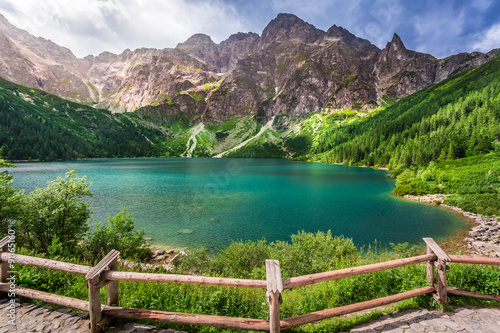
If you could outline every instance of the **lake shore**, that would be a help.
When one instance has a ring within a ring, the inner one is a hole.
[[[465,211],[458,207],[446,205],[442,203],[446,199],[447,195],[439,194],[427,194],[429,195],[417,196],[404,195],[403,198],[424,203],[442,206],[454,213],[462,215],[470,224],[470,230],[463,230],[449,237],[443,242],[447,250],[457,251],[464,250],[473,255],[480,255],[494,257],[500,257],[500,222],[496,216],[485,216]]]

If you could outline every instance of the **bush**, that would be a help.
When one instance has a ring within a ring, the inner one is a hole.
[[[119,251],[122,258],[130,259],[132,258],[144,260],[150,258],[151,252],[144,237],[144,230],[142,229],[138,232],[134,229],[135,225],[131,214],[127,214],[126,209],[124,209],[112,218],[108,218],[109,225],[103,225],[100,221],[97,225],[95,231],[88,233],[83,245],[85,252],[85,257],[92,261],[101,259],[112,249]]]
[[[274,259],[280,262],[282,277],[285,278],[326,271],[349,266],[359,258],[359,254],[352,240],[339,236],[333,237],[331,231],[326,232],[308,233],[303,231],[291,236],[291,242],[278,241],[268,244],[264,239],[256,242],[248,241],[235,242],[223,250],[213,259],[208,262],[202,262],[193,259],[183,260],[177,271],[181,273],[200,273],[200,267],[204,268],[208,274],[230,277],[265,279],[266,275],[265,264],[265,259]],[[189,253],[187,258],[200,255],[199,251]],[[202,251],[203,258],[207,258],[206,253]]]
[[[62,246],[74,254],[78,243],[83,237],[88,228],[88,220],[90,216],[90,203],[82,200],[92,195],[87,177],[77,178],[74,170],[66,173],[66,178],[58,178],[50,183],[47,188],[43,189],[38,188],[29,195],[24,197],[21,213],[15,224],[20,242],[39,252],[47,253],[53,239],[57,237]]]

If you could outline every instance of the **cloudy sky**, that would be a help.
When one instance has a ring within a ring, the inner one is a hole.
[[[210,35],[217,44],[234,33],[252,31],[260,34],[267,24],[279,13],[291,13],[325,31],[334,24],[342,26],[358,36],[369,40],[382,49],[395,32],[401,37],[407,48],[428,53],[440,58],[460,52],[482,51],[487,52],[494,48],[500,48],[500,1],[496,0],[302,0],[76,0],[0,0],[0,12],[13,24],[35,35],[50,39],[58,44],[70,48],[79,58],[89,54],[96,55],[104,51],[119,53],[128,48],[152,47],[157,48],[175,47],[177,43],[185,41],[192,34],[201,32]]]

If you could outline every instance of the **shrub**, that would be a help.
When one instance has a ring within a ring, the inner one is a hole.
[[[85,256],[90,260],[96,260],[100,259],[113,249],[118,250],[123,258],[149,259],[151,252],[144,237],[144,231],[142,228],[139,232],[134,229],[135,225],[131,214],[127,214],[126,208],[111,218],[108,218],[109,225],[103,225],[100,221],[97,225],[95,231],[88,233],[83,245],[85,252]]]

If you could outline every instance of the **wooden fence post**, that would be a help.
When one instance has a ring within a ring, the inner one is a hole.
[[[87,273],[86,277],[88,287],[89,299],[89,308],[90,330],[91,333],[98,333],[101,329],[109,320],[109,318],[102,318],[102,305],[100,299],[100,288],[107,285],[113,285],[112,281],[101,281],[101,274],[106,267],[112,267],[116,269],[117,259],[119,252],[113,249],[93,268]],[[112,287],[111,301],[117,301],[117,284],[115,289]],[[108,288],[108,302],[110,302],[110,292]]]
[[[97,276],[87,281],[89,297],[89,308],[90,330],[91,333],[98,333],[100,330],[98,324],[102,319],[101,305],[100,296],[100,289],[96,286],[99,282],[100,278],[101,277]]]
[[[447,267],[447,262],[451,262],[451,259],[439,246],[432,238],[423,238],[423,239],[427,245],[427,249],[428,253],[434,253],[438,258],[437,264],[438,270],[438,283],[437,287],[438,295],[434,294],[432,295],[438,303],[444,306],[448,302],[447,291],[446,271]],[[428,261],[427,268],[427,277],[428,281],[434,284],[434,267],[430,268]],[[431,281],[430,274],[432,270],[432,279]],[[433,265],[433,267],[436,262],[431,261]]]
[[[108,294],[107,301],[107,305],[113,305],[117,306],[119,305],[118,298],[118,281],[113,281],[108,284],[107,288]],[[108,268],[110,270],[117,270],[118,268],[118,258],[116,257],[113,261],[109,263]]]
[[[9,269],[9,265],[7,261],[4,261],[0,263],[0,282],[2,283],[6,283],[7,281],[8,273]],[[7,236],[0,240],[0,252],[7,252],[8,254],[8,243],[10,242],[11,238],[10,236]],[[1,292],[0,294],[0,298],[5,298],[7,297],[7,293],[5,292]]]
[[[281,293],[283,290],[283,286],[280,269],[279,261],[275,260],[271,260],[267,259],[266,262],[266,270],[267,286],[266,297],[269,304],[269,313],[270,333],[280,333],[280,309],[279,307],[282,301],[281,297]]]
[[[435,269],[434,271],[435,260],[431,260],[427,261],[427,281],[433,285],[435,284]],[[430,245],[426,245],[426,253],[429,254],[434,254],[429,246]]]
[[[447,278],[446,273],[447,265],[445,261],[439,258],[438,263],[438,293],[440,301],[440,304],[444,306],[448,301],[447,292]]]

